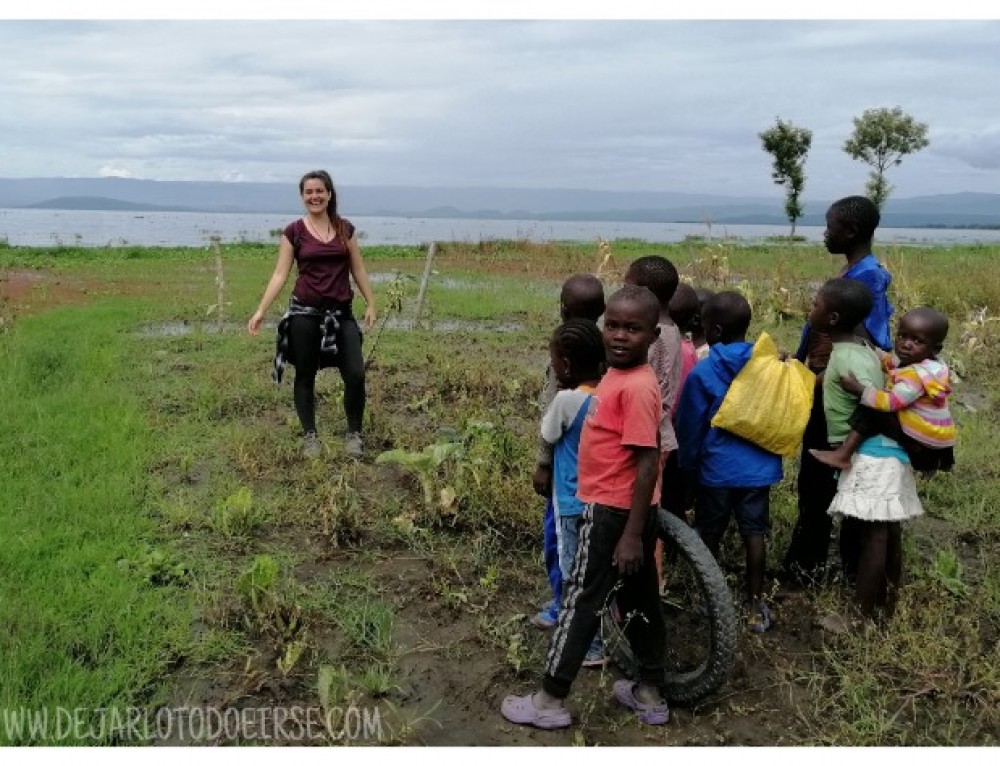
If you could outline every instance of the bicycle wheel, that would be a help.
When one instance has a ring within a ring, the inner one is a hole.
[[[664,574],[666,582],[661,601],[666,627],[666,685],[664,693],[670,703],[693,704],[715,692],[728,678],[734,660],[737,630],[736,616],[731,594],[722,572],[714,558],[695,531],[676,516],[659,510],[659,533],[664,545]],[[602,615],[602,633],[608,655],[627,673],[634,675],[635,661],[623,629],[622,617],[612,602]]]

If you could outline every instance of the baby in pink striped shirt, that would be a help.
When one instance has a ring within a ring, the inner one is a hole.
[[[948,320],[943,314],[929,307],[918,307],[905,314],[900,321],[894,347],[895,355],[881,354],[884,368],[889,375],[889,387],[882,389],[864,386],[851,374],[842,376],[841,384],[845,390],[860,396],[859,406],[850,422],[853,430],[835,451],[809,450],[817,460],[842,470],[849,468],[853,454],[865,439],[879,433],[894,439],[906,450],[914,469],[927,473],[951,469],[954,463],[953,451],[957,428],[948,408],[948,396],[951,392],[949,367],[938,358],[948,331]]]

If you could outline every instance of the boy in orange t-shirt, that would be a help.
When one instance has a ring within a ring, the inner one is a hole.
[[[633,615],[628,635],[638,667],[639,681],[621,680],[613,684],[614,699],[638,714],[642,723],[664,725],[670,714],[663,698],[665,630],[653,557],[659,494],[659,428],[662,409],[659,384],[647,360],[649,346],[658,335],[659,301],[647,288],[627,285],[608,300],[603,333],[609,369],[598,386],[583,428],[578,457],[578,498],[585,502],[576,557],[550,647],[541,689],[534,694],[506,697],[500,710],[510,722],[545,729],[565,728],[573,722],[564,702],[599,626],[600,615],[614,593],[620,610]]]

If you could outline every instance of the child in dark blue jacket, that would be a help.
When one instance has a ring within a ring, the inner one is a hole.
[[[684,386],[675,419],[680,469],[697,475],[697,493],[695,507],[695,526],[706,545],[716,557],[730,518],[735,516],[746,551],[746,586],[751,631],[764,632],[771,627],[774,618],[762,595],[765,558],[765,538],[769,531],[769,489],[782,478],[782,458],[724,430],[711,426],[710,421],[721,405],[731,383],[751,358],[752,344],[745,340],[752,310],[745,298],[737,292],[725,291],[709,296],[702,309],[702,323],[710,349],[709,355],[692,369]]]

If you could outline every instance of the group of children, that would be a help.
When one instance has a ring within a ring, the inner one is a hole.
[[[747,339],[752,307],[738,291],[707,292],[681,283],[676,268],[664,257],[649,255],[630,263],[620,289],[605,302],[603,285],[595,276],[575,275],[564,283],[560,298],[561,323],[551,338],[534,488],[546,498],[545,559],[554,598],[531,620],[541,628],[554,628],[540,689],[531,695],[506,697],[500,711],[511,722],[546,729],[567,727],[573,719],[563,703],[580,668],[605,663],[599,635],[600,616],[613,598],[620,613],[640,615],[625,625],[637,666],[638,679],[616,681],[613,697],[647,724],[666,724],[670,714],[663,694],[665,631],[660,602],[663,563],[656,532],[658,507],[684,517],[693,502],[695,529],[716,557],[731,518],[735,518],[746,552],[745,592],[749,629],[763,634],[775,620],[764,594],[765,541],[770,529],[769,492],[782,477],[782,457],[710,424],[753,349]],[[879,607],[890,611],[902,570],[900,522],[922,513],[912,471],[949,470],[956,430],[947,408],[949,368],[937,357],[947,333],[947,318],[931,308],[916,308],[900,320],[893,355],[889,353],[889,275],[870,252],[879,212],[868,198],[850,197],[833,204],[827,214],[826,248],[848,258],[845,270],[818,290],[797,356],[817,374],[816,401],[803,442],[802,469],[824,478],[821,487],[800,483],[799,516],[782,572],[802,575],[805,564],[825,563],[830,527],[827,523],[823,552],[803,549],[803,542],[816,538],[815,497],[804,502],[803,494],[834,490],[825,498],[824,517],[843,516],[841,559],[855,584],[857,612],[871,618]]]

